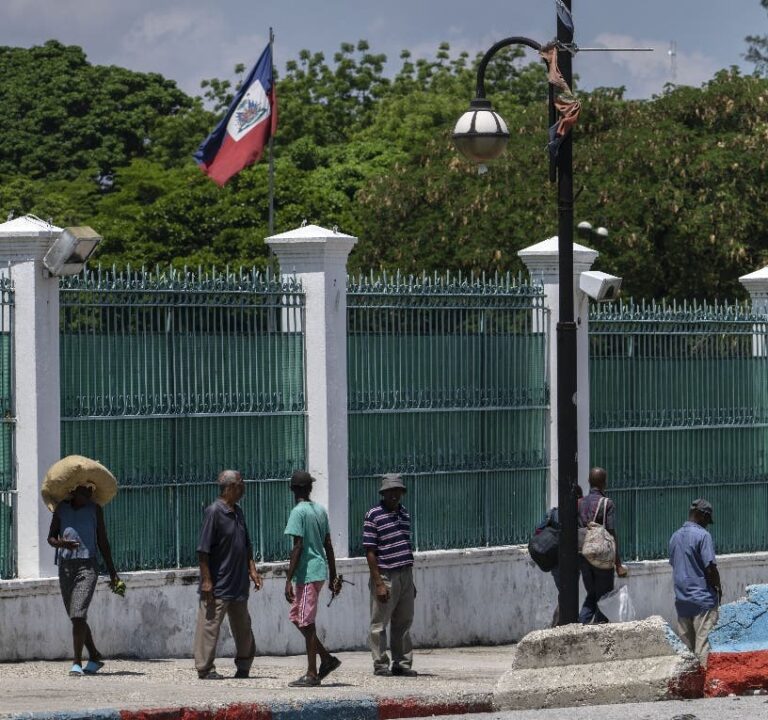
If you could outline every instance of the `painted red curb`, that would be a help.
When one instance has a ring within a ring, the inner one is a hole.
[[[121,710],[120,715],[121,720],[180,720],[182,708],[159,708],[155,709],[145,709],[133,711]]]
[[[768,651],[731,652],[711,652],[708,657],[704,693],[706,697],[722,697],[731,694],[741,695],[750,691],[760,689],[768,689]]]
[[[486,698],[469,698],[463,701],[432,701],[427,698],[412,697],[412,698],[384,699],[378,700],[378,720],[398,720],[402,718],[410,718],[477,713],[492,712],[493,707],[490,695]]]
[[[697,670],[683,673],[669,683],[667,699],[695,699],[702,698],[704,694],[705,678],[704,669],[699,667]]]

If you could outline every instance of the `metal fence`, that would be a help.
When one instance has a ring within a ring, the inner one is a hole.
[[[283,558],[287,552],[281,526],[292,503],[282,480],[305,461],[304,296],[298,284],[251,272],[198,274],[170,271],[153,273],[93,274],[63,280],[61,287],[61,373],[62,455],[76,453],[99,459],[117,475],[122,491],[105,510],[116,563],[123,570],[193,565],[202,509],[216,497],[215,475],[227,466],[241,470],[248,486],[243,504],[259,559]]]
[[[547,337],[548,317],[544,309],[542,290],[509,278],[363,277],[348,282],[348,388],[349,408],[350,542],[353,554],[360,554],[363,513],[378,501],[378,473],[401,472],[410,486],[406,503],[412,515],[414,547],[419,550],[510,544],[525,542],[537,517],[545,510],[547,463],[546,430],[548,404]]]
[[[0,276],[0,580],[15,577],[17,570],[17,561],[15,531],[16,483],[14,455],[14,412],[12,390],[13,376],[12,353],[14,310],[14,290],[11,278],[6,276]]]
[[[694,304],[639,304],[629,303],[594,306],[590,316],[591,462],[608,468],[610,489],[619,510],[619,533],[623,556],[644,559],[666,557],[668,537],[685,521],[691,500],[702,496],[714,503],[716,523],[711,527],[719,552],[768,550],[768,521],[764,518],[768,495],[768,316],[754,316],[745,306]]]

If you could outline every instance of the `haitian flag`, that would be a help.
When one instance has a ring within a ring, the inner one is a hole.
[[[272,49],[270,44],[265,49],[243,84],[223,118],[211,133],[200,145],[194,156],[202,171],[221,187],[233,176],[243,169],[259,160],[268,141],[275,134],[277,123],[277,107],[272,68]]]

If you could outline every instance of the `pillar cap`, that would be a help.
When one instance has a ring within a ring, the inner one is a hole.
[[[322,243],[326,243],[330,240],[350,240],[357,243],[357,238],[334,229],[330,230],[317,225],[307,225],[282,233],[267,237],[266,242],[270,244],[276,243],[285,244],[292,242],[299,242],[304,243],[309,242]]]
[[[559,257],[558,236],[553,236],[543,241],[518,251],[518,255],[530,270],[542,270],[549,269],[555,273],[559,265]],[[573,253],[574,275],[589,269],[599,255],[598,251],[574,242],[573,247]]]
[[[53,240],[62,232],[62,228],[55,226],[32,215],[26,215],[0,224],[0,261],[18,260],[33,257],[41,258],[48,250]]]
[[[0,224],[0,238],[11,237],[50,237],[55,234],[57,235],[62,232],[62,228],[55,226],[32,215],[27,215],[22,217],[16,218]]]
[[[756,271],[739,277],[739,282],[750,292],[768,292],[768,265]]]
[[[267,237],[265,241],[277,255],[283,274],[290,274],[320,271],[332,267],[345,267],[347,258],[357,241],[356,237],[315,225],[306,225],[287,232]]]

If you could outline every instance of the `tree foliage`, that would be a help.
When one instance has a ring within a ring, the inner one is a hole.
[[[755,64],[755,71],[763,76],[768,75],[768,35],[750,35],[745,38],[748,45],[748,49],[745,55],[746,60]],[[762,7],[768,12],[768,0],[760,0]]]
[[[303,51],[278,80],[280,116],[275,148],[277,232],[308,221],[350,232],[361,239],[349,261],[353,270],[394,269],[417,273],[445,269],[480,272],[521,271],[517,251],[557,232],[556,188],[549,183],[546,150],[546,81],[542,62],[527,62],[520,49],[501,52],[487,68],[487,92],[512,130],[508,152],[482,175],[456,153],[451,141],[452,127],[473,94],[478,57],[452,53],[444,43],[430,60],[402,53],[397,71],[386,74],[385,58],[363,41],[343,44],[329,63],[322,54]],[[219,189],[198,170],[190,156],[228,105],[246,67],[236,66],[233,80],[208,79],[201,84],[204,97],[190,98],[161,76],[89,64],[81,49],[52,41],[37,49],[0,48],[0,97],[6,110],[0,121],[0,212],[33,213],[61,224],[90,224],[105,236],[97,259],[120,266],[266,264],[268,175],[266,162],[250,167]],[[768,230],[765,144],[768,139],[768,79],[723,70],[701,88],[671,87],[652,101],[624,101],[621,87],[581,94],[584,106],[575,134],[576,218],[609,227],[609,237],[580,240],[601,252],[597,267],[624,277],[627,291],[638,296],[732,296],[740,291],[737,276],[768,263]]]

